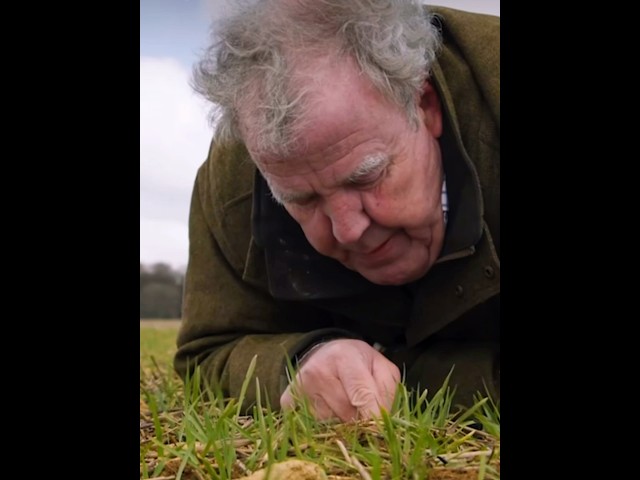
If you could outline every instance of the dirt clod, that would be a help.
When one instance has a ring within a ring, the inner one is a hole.
[[[327,480],[327,476],[322,468],[316,464],[311,462],[299,460],[291,460],[272,465],[268,473],[267,468],[259,470],[249,476],[243,477],[238,480]]]

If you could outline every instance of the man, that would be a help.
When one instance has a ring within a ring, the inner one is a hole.
[[[184,297],[184,316],[174,364],[183,378],[199,365],[206,381],[237,397],[253,357],[257,355],[256,374],[271,406],[292,407],[301,396],[307,397],[317,418],[367,418],[390,406],[399,381],[412,387],[436,391],[453,368],[451,382],[457,389],[455,400],[468,406],[477,392],[499,398],[500,221],[499,156],[499,17],[424,6],[412,0],[264,0],[244,9],[217,29],[221,40],[209,50],[195,71],[194,88],[222,109],[208,159],[199,170],[193,193],[190,218],[190,255]],[[285,374],[288,360],[296,367],[294,392]],[[253,387],[246,397],[247,407],[256,399]]]

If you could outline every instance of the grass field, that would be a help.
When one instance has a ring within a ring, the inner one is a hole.
[[[152,356],[158,363],[165,365],[171,362],[176,349],[175,344],[177,332],[180,323],[179,320],[140,320],[140,356],[141,364],[149,368],[152,364]]]
[[[314,421],[307,408],[284,413],[274,412],[258,404],[250,416],[239,415],[241,399],[223,399],[219,396],[201,394],[197,377],[185,386],[173,371],[171,365],[179,322],[159,320],[140,322],[140,478],[157,480],[230,479],[259,480],[325,480],[375,479],[448,480],[493,479],[500,477],[500,410],[488,399],[482,399],[470,410],[460,411],[453,408],[451,396],[444,387],[428,402],[423,395],[413,401],[406,390],[400,387],[394,409],[375,420],[343,424]]]

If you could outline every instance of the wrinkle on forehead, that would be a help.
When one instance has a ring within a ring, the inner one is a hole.
[[[252,155],[253,159],[272,186],[278,188],[284,195],[301,193],[303,196],[314,191],[328,191],[379,166],[380,161],[370,159],[379,155],[389,155],[397,140],[398,132],[405,128],[410,128],[404,111],[389,102],[364,78],[359,75],[357,70],[344,65],[334,65],[317,73],[311,93],[307,99],[311,102],[304,127],[299,131],[297,145],[286,155]]]
[[[302,149],[295,155],[284,158],[274,158],[262,159],[260,166],[261,170],[271,176],[282,178],[313,174],[319,176],[328,176],[335,180],[344,181],[345,173],[340,174],[333,170],[344,171],[343,164],[351,165],[347,177],[354,175],[362,175],[363,170],[372,170],[374,164],[380,163],[377,158],[380,155],[385,155],[388,148],[383,139],[371,136],[371,132],[360,131],[351,133],[341,139],[336,143],[329,142],[320,150],[312,151],[308,148]]]
[[[330,156],[346,154],[345,143],[349,143],[350,137],[361,132],[371,132],[379,125],[389,121],[391,115],[405,115],[402,111],[379,92],[368,78],[363,76],[356,62],[349,56],[321,55],[308,60],[296,62],[296,69],[293,75],[293,82],[301,89],[305,91],[304,112],[292,127],[295,131],[295,139],[287,152],[277,153],[277,149],[271,154],[254,149],[256,154],[264,164],[283,162],[320,155]],[[253,143],[247,135],[246,139]]]

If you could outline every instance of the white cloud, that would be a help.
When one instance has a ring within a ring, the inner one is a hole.
[[[174,59],[141,57],[140,62],[140,254],[142,263],[165,262],[177,267],[187,264],[187,235],[188,213],[192,186],[198,168],[206,158],[212,131],[207,122],[207,104],[193,92],[188,84],[190,71]]]
[[[232,8],[236,2],[233,0],[201,0],[201,4],[204,10],[208,15],[211,21],[215,22],[232,12]]]
[[[140,262],[149,265],[160,262],[171,264],[174,268],[182,270],[186,267],[188,254],[188,228],[186,224],[182,222],[169,220],[155,220],[140,218]]]

